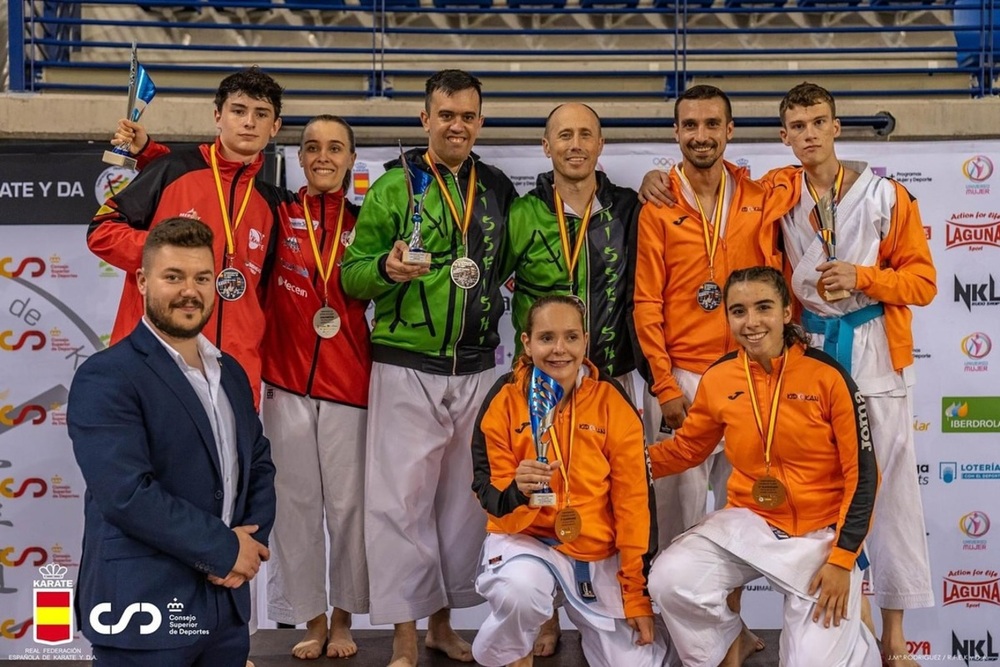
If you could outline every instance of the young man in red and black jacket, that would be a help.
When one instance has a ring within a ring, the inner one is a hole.
[[[142,303],[134,275],[140,264],[142,246],[149,230],[163,220],[178,216],[198,218],[215,232],[216,286],[220,300],[203,333],[218,347],[234,356],[248,374],[254,393],[255,404],[259,406],[261,371],[259,347],[265,329],[259,294],[276,240],[273,231],[285,192],[258,178],[263,162],[262,151],[279,130],[282,90],[275,80],[255,66],[224,78],[217,90],[214,115],[219,134],[214,143],[174,152],[149,164],[128,188],[106,201],[95,216],[88,231],[87,246],[102,259],[126,272],[125,284],[112,334],[112,345],[130,332],[142,315]],[[179,309],[185,304],[170,304]]]

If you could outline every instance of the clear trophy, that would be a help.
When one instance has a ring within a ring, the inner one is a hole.
[[[137,60],[137,44],[132,41],[128,95],[128,105],[126,117],[136,123],[140,118],[147,105],[151,102],[156,92],[156,88],[144,67]],[[105,163],[134,170],[136,166],[136,159],[131,156],[130,143],[120,143],[112,149],[104,152],[103,159]]]
[[[818,200],[816,207],[819,224],[819,234],[823,242],[828,261],[836,261],[836,206],[834,202],[834,195],[832,189]],[[818,285],[818,292],[823,299],[829,302],[837,301],[849,297],[851,292],[843,289],[835,290],[826,290],[822,285]]]
[[[549,441],[546,435],[553,426],[556,407],[563,398],[564,390],[558,382],[539,368],[533,367],[528,398],[531,425],[537,460],[543,463],[549,463],[547,456]],[[553,507],[557,505],[556,494],[546,485],[531,494],[530,507]]]
[[[413,224],[413,229],[407,249],[403,253],[402,263],[410,265],[431,266],[431,253],[427,252],[423,245],[421,234],[422,213],[425,194],[430,185],[432,176],[423,170],[413,170],[408,162],[400,141],[400,159],[405,175],[409,200],[408,212]],[[419,196],[419,202],[416,201]]]

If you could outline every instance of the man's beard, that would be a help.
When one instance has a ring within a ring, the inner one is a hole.
[[[166,308],[160,307],[159,303],[154,303],[148,300],[146,306],[146,315],[151,323],[159,330],[170,337],[180,339],[188,339],[196,337],[203,329],[212,313],[212,309],[204,310],[203,302],[199,299],[187,298],[169,304]],[[202,307],[203,313],[201,320],[194,324],[184,325],[178,325],[173,323],[170,318],[170,310],[187,306],[194,305]]]

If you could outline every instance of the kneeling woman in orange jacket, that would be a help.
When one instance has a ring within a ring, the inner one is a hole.
[[[785,598],[780,653],[785,667],[805,665],[860,667],[881,665],[875,639],[860,621],[862,545],[870,524],[879,478],[864,401],[852,379],[831,356],[806,346],[805,334],[791,323],[790,295],[782,274],[768,267],[756,267],[732,272],[723,294],[730,328],[742,349],[722,357],[704,374],[686,420],[674,437],[649,448],[655,477],[677,473],[704,460],[724,435],[726,455],[734,468],[727,487],[727,507],[708,516],[670,545],[654,562],[648,588],[663,613],[674,646],[685,666],[717,667],[741,630],[740,617],[726,605],[727,593],[763,575]]]
[[[484,666],[532,665],[532,646],[541,625],[552,615],[555,596],[560,588],[566,597],[565,611],[581,632],[583,650],[590,665],[662,666],[666,651],[663,638],[654,636],[652,606],[646,590],[646,575],[656,547],[655,510],[641,421],[620,386],[584,359],[588,339],[584,327],[584,305],[573,296],[544,297],[531,306],[522,338],[524,353],[511,372],[498,381],[484,403],[473,438],[474,489],[487,513],[487,532],[476,589],[489,603],[490,611],[473,644],[473,657]],[[539,395],[532,391],[532,379],[544,378],[547,373],[551,394],[563,396],[550,402],[552,427],[543,435],[552,464],[537,461],[529,401]],[[553,504],[534,507],[530,496],[544,490]]]

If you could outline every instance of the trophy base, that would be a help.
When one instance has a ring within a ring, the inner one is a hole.
[[[431,264],[431,253],[421,250],[415,250],[407,247],[402,254],[402,262],[408,265],[425,266],[429,267]]]
[[[848,290],[835,290],[829,291],[821,288],[820,295],[826,302],[835,302],[849,297],[852,293]]]
[[[531,495],[529,505],[532,507],[553,507],[557,505],[557,498],[555,493],[549,492],[547,493],[534,493]]]
[[[103,156],[103,161],[104,163],[132,170],[136,170],[137,162],[136,158],[118,153],[111,150],[105,150]]]

